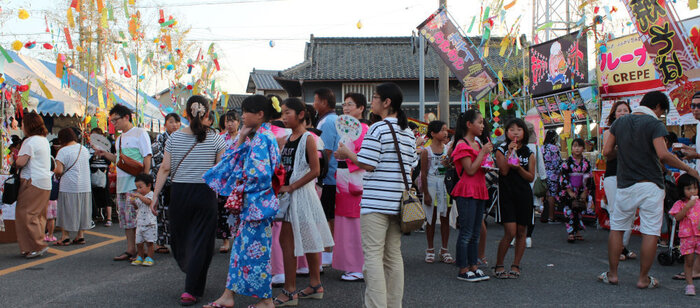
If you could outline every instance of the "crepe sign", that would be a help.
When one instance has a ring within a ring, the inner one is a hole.
[[[660,76],[660,80],[667,86],[672,83],[687,79],[686,73],[691,69],[698,68],[700,60],[693,50],[687,39],[688,35],[684,31],[680,24],[674,17],[669,8],[668,0],[625,0],[624,4],[637,28],[640,36]]]
[[[487,94],[496,86],[498,82],[496,77],[481,57],[474,45],[464,38],[455,24],[450,18],[444,9],[439,9],[427,19],[417,27],[421,34],[428,40],[430,45],[438,54],[463,85],[471,97],[477,100],[483,97]]]
[[[104,135],[94,133],[90,135],[90,144],[93,148],[101,150],[108,152],[110,152],[111,148],[111,143]]]
[[[642,95],[650,91],[658,90],[665,91],[664,84],[660,81],[654,67],[653,61],[648,55],[645,46],[637,34],[630,35],[608,41],[606,45],[606,52],[602,52],[600,60],[597,67],[597,74],[600,96],[609,99],[630,96]]]
[[[588,81],[587,49],[586,36],[579,36],[577,31],[550,41],[530,47],[530,78],[531,82],[530,87],[530,93],[534,97],[570,90],[574,84],[584,83]]]
[[[353,142],[359,138],[362,132],[362,128],[360,122],[355,117],[348,115],[339,115],[335,123],[336,129],[341,138],[341,143],[346,143]]]
[[[564,110],[571,111],[571,118],[573,122],[577,123],[581,122],[585,123],[588,115],[584,102],[578,90],[574,90],[535,98],[533,100],[543,124],[547,128],[558,126],[564,126]]]

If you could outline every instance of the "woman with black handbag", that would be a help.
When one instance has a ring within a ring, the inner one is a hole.
[[[45,138],[48,132],[41,117],[36,112],[24,114],[22,129],[27,138],[22,144],[15,164],[17,168],[22,168],[20,175],[20,184],[16,207],[16,227],[17,239],[21,253],[28,258],[40,257],[49,249],[43,240],[46,222],[46,212],[51,190],[51,177],[50,166],[51,162],[49,141]]]

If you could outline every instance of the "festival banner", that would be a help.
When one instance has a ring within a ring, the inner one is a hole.
[[[687,80],[689,71],[698,68],[699,58],[694,52],[686,34],[680,24],[675,18],[669,8],[668,0],[624,0],[624,4],[637,28],[640,36],[646,47],[648,54],[654,62],[661,81],[670,90],[672,84]],[[679,101],[677,107],[678,111],[681,116],[690,112],[689,101]]]
[[[658,90],[664,91],[665,87],[658,77],[652,60],[648,55],[644,44],[637,34],[630,35],[608,41],[606,45],[606,52],[602,52],[597,68],[597,76],[599,88],[599,92],[602,98],[609,99],[630,96],[642,95],[650,91]]]
[[[579,37],[579,32],[577,31],[550,41],[530,47],[530,78],[531,82],[530,89],[530,93],[534,97],[570,90],[574,84],[584,83],[588,82],[587,46],[586,37],[584,36]]]
[[[481,57],[475,46],[464,38],[455,24],[450,18],[442,7],[417,27],[420,32],[428,41],[430,45],[438,54],[460,81],[468,92],[472,99],[477,100],[483,97],[491,91],[497,84],[498,80]]]

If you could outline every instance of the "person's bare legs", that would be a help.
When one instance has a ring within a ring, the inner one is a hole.
[[[437,217],[437,209],[438,208],[434,207],[433,208],[432,220],[426,224],[425,232],[427,240],[428,250],[434,250],[434,241],[435,225]]]
[[[55,223],[56,219],[48,219],[47,222],[47,229],[48,237],[52,237],[54,233],[55,227]]]
[[[685,258],[684,262],[684,270],[686,283],[689,285],[693,285],[693,270],[694,264],[696,260],[694,252],[687,255],[683,257]]]
[[[608,245],[608,249],[609,269],[607,275],[609,282],[614,283],[618,283],[618,273],[619,257],[623,249],[622,244],[622,240],[624,231],[611,230],[609,234]]]
[[[498,246],[496,266],[503,266],[505,256],[510,245],[511,240],[516,236],[517,228],[515,222],[503,223],[504,229],[504,234]]]
[[[137,251],[137,255],[143,259],[144,257],[145,259],[144,244],[145,243],[138,243],[137,245],[136,243]]]
[[[309,268],[309,286],[302,291],[306,294],[311,294],[315,291],[310,286],[317,286],[321,285],[320,275],[321,259],[321,254],[317,253],[307,253],[306,256]],[[323,288],[319,288],[318,291],[319,293],[323,293]],[[296,267],[295,265],[294,270],[295,272]],[[285,272],[285,278],[286,276],[286,270]]]
[[[110,206],[106,206],[106,220],[111,221],[112,221],[112,207]]]
[[[280,233],[280,244],[283,254],[283,260],[285,277],[284,288],[288,292],[292,293],[296,291],[296,280],[297,258],[294,254],[294,237],[291,223],[284,221],[282,225]],[[281,294],[276,297],[285,302],[290,299],[286,295]],[[316,270],[319,275],[319,264],[316,264]],[[312,267],[309,259],[310,274],[311,273]]]
[[[440,216],[441,228],[441,236],[442,248],[448,249],[448,245],[450,230],[449,221],[449,217],[445,216],[445,217]]]
[[[696,257],[695,257],[693,269],[693,277],[700,275],[700,256]]]
[[[147,249],[147,256],[151,258],[152,259],[154,255],[155,250],[155,246],[153,242],[148,242],[146,243]]]
[[[86,230],[79,230],[77,233],[76,240],[79,239],[84,239],[84,231]]]
[[[649,274],[650,269],[655,259],[657,246],[658,236],[652,235],[643,234],[642,239],[642,244],[640,254],[640,271],[639,278],[637,283],[637,287],[641,288],[645,288],[649,285],[650,281]]]
[[[546,198],[547,199],[548,207],[548,219],[550,220],[554,220],[554,216],[555,200],[553,196],[548,195]]]
[[[526,243],[527,225],[517,225],[516,239],[515,244],[514,260],[512,264],[519,266],[525,250],[526,248]]]
[[[133,229],[125,229],[125,233],[127,241],[127,251],[125,251],[133,256],[136,252],[135,238],[136,228],[131,228]]]

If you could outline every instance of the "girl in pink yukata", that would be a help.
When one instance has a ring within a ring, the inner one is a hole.
[[[674,216],[679,223],[680,252],[685,257],[684,264],[685,279],[687,283],[685,290],[685,295],[693,296],[696,295],[695,288],[693,281],[693,266],[696,255],[700,255],[700,204],[698,204],[698,181],[688,174],[684,174],[679,177],[677,184],[678,194],[683,198],[674,204],[669,214]]]

